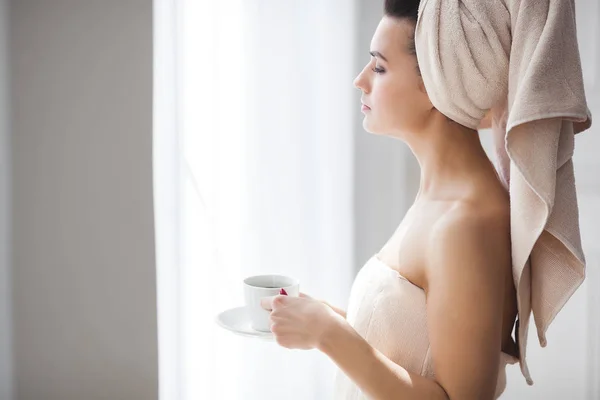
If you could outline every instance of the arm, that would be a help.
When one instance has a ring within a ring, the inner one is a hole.
[[[410,372],[396,364],[368,343],[344,320],[334,322],[322,339],[318,349],[331,358],[342,371],[351,378],[369,398],[375,400],[406,399],[421,399],[444,400],[448,399],[443,390],[435,381]]]
[[[436,379],[451,399],[493,399],[495,395],[501,351],[505,272],[511,265],[509,216],[476,217],[472,216],[449,218],[440,222],[431,238],[432,249],[428,263],[427,314],[429,335]]]
[[[343,318],[346,319],[347,313],[346,315],[346,311],[342,309],[332,305],[327,302],[328,301],[321,300],[322,302],[328,306],[335,312]]]
[[[501,341],[502,287],[498,282],[503,282],[500,262],[502,258],[495,254],[498,244],[493,232],[498,226],[490,227],[480,224],[451,224],[440,228],[433,237],[428,270],[434,271],[428,275],[427,304],[429,335],[436,374],[436,381],[408,371],[395,363],[365,341],[345,320],[335,320],[323,335],[318,348],[332,359],[360,388],[370,398],[375,400],[402,399],[450,399],[471,400],[493,399],[498,371]]]

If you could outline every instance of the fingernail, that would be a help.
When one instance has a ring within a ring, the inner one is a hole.
[[[280,294],[283,295],[288,295],[286,291],[284,290],[286,289],[281,288],[280,290]]]

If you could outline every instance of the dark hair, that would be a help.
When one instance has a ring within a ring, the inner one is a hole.
[[[384,7],[384,13],[386,16],[409,21],[416,25],[418,17],[418,11],[420,0],[385,0]],[[409,49],[408,47],[409,54],[414,55],[416,61],[416,50],[414,38],[414,31],[413,31],[410,42]],[[417,62],[417,69],[420,76],[420,71],[418,67],[418,60]]]
[[[384,13],[389,16],[394,17],[401,19],[407,19],[412,21],[416,23],[417,22],[419,3],[420,5],[420,0],[385,0],[384,9]]]

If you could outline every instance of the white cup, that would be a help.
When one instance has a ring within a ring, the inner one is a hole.
[[[252,328],[258,331],[266,332],[270,332],[270,325],[269,318],[270,312],[261,307],[261,298],[279,295],[282,288],[285,290],[288,296],[299,297],[299,283],[297,279],[291,277],[279,275],[259,275],[249,277],[244,280],[244,287],[245,305],[251,321]]]

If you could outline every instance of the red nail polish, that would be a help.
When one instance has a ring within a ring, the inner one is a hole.
[[[283,295],[288,295],[286,291],[284,290],[286,289],[281,288],[280,290],[280,294]]]

